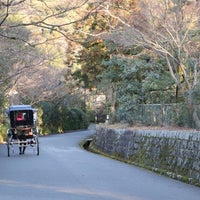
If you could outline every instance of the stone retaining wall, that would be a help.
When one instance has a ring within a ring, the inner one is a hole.
[[[191,132],[187,131],[180,131],[158,130],[139,130],[117,129],[111,129],[106,127],[100,126],[96,126],[96,133],[94,137],[93,145],[98,149],[107,154],[116,156],[127,160],[132,163],[152,170],[179,180],[200,186],[200,132],[196,131]]]

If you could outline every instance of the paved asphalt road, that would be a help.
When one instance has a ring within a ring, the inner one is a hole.
[[[40,155],[36,156],[29,147],[24,155],[18,155],[18,151],[8,159],[5,145],[0,145],[0,200],[76,200],[200,200],[200,188],[189,185],[161,176],[140,168],[126,164],[98,155],[80,149],[78,142],[92,133],[92,129],[88,131],[76,132],[50,136],[40,138]]]

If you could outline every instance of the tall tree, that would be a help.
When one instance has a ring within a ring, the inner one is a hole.
[[[110,1],[106,1],[99,6],[95,13],[94,21],[99,23],[90,23],[94,26],[87,27],[86,29],[82,28],[79,31],[95,38],[102,38],[105,40],[109,40],[116,44],[120,48],[126,48],[135,46],[146,49],[149,55],[153,55],[158,58],[164,61],[165,67],[159,71],[165,70],[164,73],[166,74],[169,81],[169,87],[173,86],[171,81],[172,79],[176,88],[176,97],[183,96],[185,97],[185,102],[190,110],[197,128],[200,128],[200,123],[195,104],[198,103],[199,96],[200,72],[200,58],[199,50],[200,46],[199,39],[200,1],[190,0],[183,1],[181,0],[159,0],[149,1],[151,0],[133,1],[129,0],[125,1],[118,1],[112,0]],[[98,27],[98,24],[102,24],[104,21],[104,29]],[[158,77],[158,73],[153,73]],[[160,83],[162,83],[162,79],[160,79]],[[113,54],[110,54],[112,59]],[[170,79],[168,75],[172,78]]]
[[[120,31],[125,23],[121,23],[126,19],[126,24],[131,17],[131,13],[137,8],[137,1],[135,0],[117,1],[119,0],[112,0],[110,1],[102,1],[97,7],[97,4],[89,4],[89,9],[93,9],[93,11],[89,17],[82,23],[77,23],[75,29],[78,34],[78,37],[85,39],[80,50],[80,52],[76,58],[79,65],[79,67],[74,74],[82,81],[84,82],[84,86],[89,88],[93,87],[106,94],[107,98],[107,102],[111,103],[114,111],[116,99],[116,95],[117,87],[114,81],[107,80],[103,78],[102,74],[108,67],[104,65],[103,61],[108,61],[112,55],[117,53],[117,47],[112,41],[109,34],[114,32],[117,27]],[[120,19],[122,16],[123,20]],[[121,54],[120,50],[118,53]]]
[[[128,22],[122,18],[119,19],[124,25],[123,29],[111,35],[114,39],[127,46],[130,45],[137,45],[146,48],[149,52],[153,52],[157,55],[165,59],[168,70],[177,87],[185,96],[185,101],[192,112],[193,119],[197,128],[200,128],[200,123],[196,108],[194,105],[194,92],[197,93],[197,88],[199,87],[200,77],[200,56],[199,52],[200,46],[199,37],[200,5],[200,1],[165,0],[155,1],[145,0],[140,2],[140,10],[132,14],[132,20]],[[114,14],[110,14],[111,18]],[[113,18],[117,18],[115,14]]]
[[[1,86],[5,86],[2,90],[11,95],[16,94],[20,94],[16,96],[21,96],[36,100],[37,101],[52,95],[57,96],[58,94],[57,90],[62,88],[64,91],[66,81],[62,79],[61,74],[65,74],[65,72],[59,72],[64,70],[65,51],[70,45],[69,41],[77,40],[73,32],[73,24],[83,21],[91,14],[92,10],[85,9],[89,0],[81,0],[65,2],[61,1],[37,0],[33,1],[27,0],[2,0],[0,3],[0,55],[1,59],[0,63],[1,71],[0,82]],[[62,97],[64,92],[59,92]],[[52,68],[59,68],[56,70]],[[22,84],[22,82],[26,83],[28,84]],[[56,81],[51,81],[55,79]]]

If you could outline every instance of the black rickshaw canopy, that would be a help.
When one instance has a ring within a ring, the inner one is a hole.
[[[7,113],[10,119],[10,124],[11,128],[14,128],[18,126],[34,126],[35,124],[34,113],[38,112],[36,111],[38,110],[34,108],[33,109],[31,105],[11,105],[7,111]]]

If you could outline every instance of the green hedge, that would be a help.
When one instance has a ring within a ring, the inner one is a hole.
[[[43,102],[42,106],[41,107],[43,111],[43,113],[41,117],[42,118],[41,123],[42,121],[41,127],[41,131],[43,134],[47,133],[51,133],[64,132],[70,130],[86,129],[89,125],[89,118],[85,112],[82,109],[78,108],[73,108],[71,109],[63,105],[54,105],[53,103],[49,102]]]

